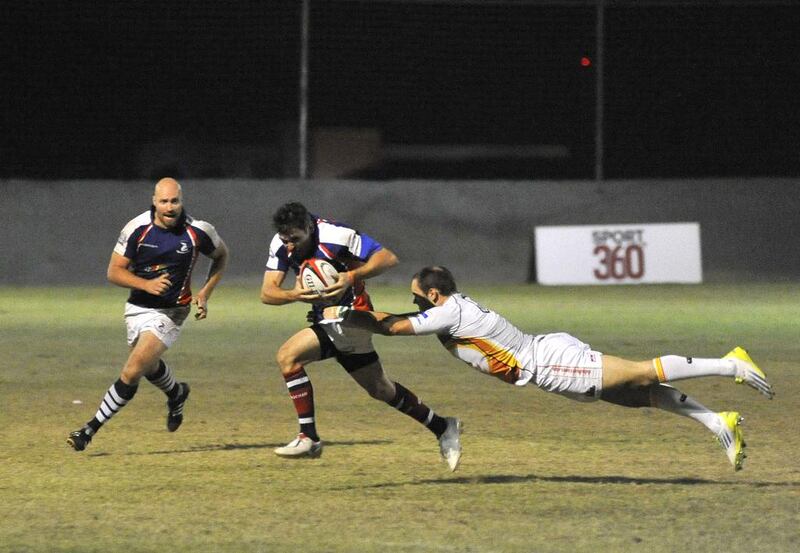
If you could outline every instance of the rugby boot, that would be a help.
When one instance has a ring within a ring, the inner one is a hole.
[[[167,419],[167,428],[169,432],[175,432],[181,425],[183,421],[183,412],[185,403],[190,393],[190,388],[188,383],[182,382],[178,384],[180,388],[179,392],[175,398],[167,401],[168,412]]]
[[[732,360],[736,365],[735,383],[745,383],[758,391],[770,399],[774,398],[774,392],[771,386],[768,382],[765,374],[753,361],[746,350],[737,346],[722,358]]]

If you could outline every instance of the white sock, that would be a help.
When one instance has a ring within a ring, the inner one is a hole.
[[[668,382],[685,379],[709,376],[735,376],[736,368],[735,360],[729,359],[709,359],[686,357],[674,355],[667,355],[652,359],[660,382]]]
[[[722,428],[720,418],[717,414],[673,387],[662,384],[650,386],[650,394],[651,406],[657,408],[694,419],[702,424],[715,434],[719,433]]]

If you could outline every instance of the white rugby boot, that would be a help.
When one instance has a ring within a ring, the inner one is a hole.
[[[447,463],[451,471],[455,471],[459,466],[462,450],[460,442],[460,436],[462,432],[462,423],[460,419],[452,417],[445,417],[447,424],[446,430],[439,438],[439,443],[441,456]]]
[[[274,449],[274,453],[281,457],[295,458],[304,457],[317,458],[321,456],[322,452],[322,441],[315,441],[308,437],[304,433],[300,433],[296,438],[284,446]]]

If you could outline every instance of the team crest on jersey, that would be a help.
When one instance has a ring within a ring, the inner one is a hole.
[[[187,242],[181,240],[180,244],[181,244],[180,248],[176,251],[177,253],[182,254],[189,253],[189,246]]]

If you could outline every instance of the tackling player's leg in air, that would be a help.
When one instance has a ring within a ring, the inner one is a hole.
[[[668,355],[645,361],[637,362],[607,355],[603,355],[603,389],[600,399],[627,407],[653,407],[691,418],[703,425],[714,434],[726,453],[735,470],[741,470],[745,456],[745,444],[741,428],[743,419],[737,411],[714,412],[690,397],[666,383],[690,378],[706,376],[724,376],[733,377],[737,383],[746,383],[770,399],[775,395],[764,374],[742,347],[736,347],[721,359],[705,359]]]

